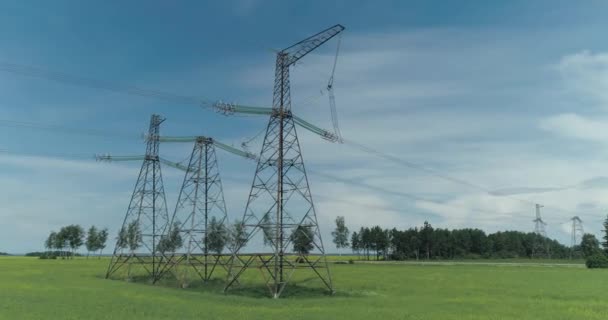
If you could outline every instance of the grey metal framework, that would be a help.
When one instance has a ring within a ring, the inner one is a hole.
[[[227,213],[213,139],[208,137],[200,136],[195,138],[195,142],[186,171],[175,209],[171,221],[171,226],[175,223],[179,224],[179,232],[183,241],[183,251],[169,253],[165,252],[167,260],[161,271],[161,275],[169,271],[173,272],[180,281],[182,286],[186,286],[190,280],[189,271],[193,271],[204,281],[209,281],[217,266],[225,267],[225,260],[231,255],[224,255],[220,252],[210,252],[208,244],[208,228],[211,220],[215,219],[217,223],[225,227],[227,223]]]
[[[545,255],[550,258],[551,254],[550,252],[549,245],[547,242],[547,236],[545,228],[546,224],[542,219],[540,210],[543,206],[539,204],[535,204],[535,218],[533,221],[535,224],[534,233],[542,237],[542,244],[535,240],[533,243],[533,249],[532,255],[537,256],[539,252],[544,251]]]
[[[572,252],[577,244],[578,244],[578,240],[576,239],[582,239],[584,232],[582,221],[578,216],[575,216],[570,219],[572,221],[571,236],[571,248],[570,259],[572,256]],[[577,238],[577,235],[579,235],[579,238]]]
[[[248,235],[246,242],[237,244],[234,256],[230,260],[230,269],[225,291],[237,283],[240,276],[249,268],[258,268],[262,273],[272,296],[277,299],[281,294],[297,269],[308,269],[313,271],[330,293],[334,291],[312,197],[291,109],[289,68],[306,55],[342,31],[344,27],[336,24],[277,53],[272,113],[271,113],[243,219]],[[313,256],[293,251],[293,236],[296,231],[306,235],[312,234]],[[263,248],[270,248],[269,252],[246,254],[240,252],[247,243],[254,242],[256,236],[264,238]]]
[[[127,270],[127,277],[148,277],[153,281],[157,280],[164,255],[157,250],[158,243],[168,224],[169,220],[159,159],[159,131],[160,125],[165,119],[158,115],[152,115],[149,127],[146,152],[140,172],[122,225],[120,234],[117,240],[113,255],[107,270],[106,279],[111,277],[126,266]]]

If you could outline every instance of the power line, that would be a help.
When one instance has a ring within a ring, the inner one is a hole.
[[[153,98],[173,102],[191,105],[192,104],[199,105],[205,107],[210,107],[211,101],[191,96],[179,95],[162,91],[146,89],[135,86],[115,83],[113,82],[85,77],[75,75],[41,68],[32,66],[4,62],[0,62],[0,71],[31,77],[40,78],[63,83],[68,84],[122,93],[131,95],[135,95],[148,98]]]
[[[12,120],[0,119],[0,126],[7,127],[21,128],[36,129],[59,132],[66,133],[71,133],[87,135],[91,136],[110,137],[133,139],[141,139],[137,135],[117,132],[111,132],[99,130],[69,127],[46,123],[34,122],[20,121]]]
[[[368,189],[379,192],[383,194],[388,194],[408,199],[414,201],[418,201],[431,203],[449,208],[457,208],[480,213],[501,214],[505,215],[508,214],[525,213],[523,212],[491,212],[463,206],[443,202],[418,196],[400,191],[392,190],[376,186],[357,180],[339,177],[328,173],[316,171],[316,170],[307,169],[311,174],[331,180]]]
[[[372,148],[351,140],[344,139],[344,144],[349,145],[367,153],[374,155],[378,157],[401,165],[421,171],[433,176],[478,190],[495,197],[504,197],[530,205],[536,205],[538,202],[519,198],[508,195],[498,195],[490,189],[468,181],[450,176],[441,172],[400,158],[395,156]],[[545,207],[571,214],[576,213],[560,208],[544,205]]]
[[[86,159],[95,160],[95,154],[85,153],[34,153],[30,152],[14,151],[6,149],[0,149],[0,154],[12,155],[17,156],[40,157],[62,158],[67,160],[82,159]]]
[[[117,92],[179,103],[200,105],[205,108],[211,108],[211,101],[189,96],[179,95],[161,91],[146,89],[134,86],[115,83],[107,81],[74,75],[31,66],[4,62],[0,62],[0,71],[26,76],[40,78],[80,86]],[[436,170],[425,167],[377,150],[359,143],[344,139],[344,143],[354,147],[362,151],[375,155],[386,160],[419,170],[436,177],[482,191],[493,196],[498,196],[489,189],[462,179],[452,177]],[[505,195],[505,197],[524,203],[535,206],[536,202],[511,196]],[[576,214],[575,212],[555,207],[545,205],[545,207],[571,214]]]

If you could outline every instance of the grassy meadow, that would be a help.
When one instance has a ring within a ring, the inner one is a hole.
[[[264,290],[236,290],[226,294],[221,293],[222,281],[193,285],[186,289],[180,289],[168,282],[155,285],[128,282],[123,280],[105,280],[103,277],[108,259],[43,260],[20,257],[0,257],[0,319],[228,319],[381,319],[606,319],[608,304],[604,296],[608,288],[608,270],[591,270],[576,267],[515,264],[511,265],[479,265],[473,264],[451,265],[377,264],[356,263],[332,265],[332,274],[337,292],[333,297],[314,290],[306,277],[296,278],[298,285],[287,289],[285,298],[273,301]],[[254,281],[255,275],[251,273],[246,280]]]

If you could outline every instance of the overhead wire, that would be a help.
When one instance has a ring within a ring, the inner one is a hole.
[[[78,128],[59,125],[46,123],[22,121],[12,120],[0,119],[0,126],[6,127],[23,128],[36,129],[66,133],[87,135],[89,136],[108,137],[112,137],[130,139],[140,139],[140,137],[134,134],[130,134],[112,131],[105,131],[92,129]]]
[[[162,91],[146,89],[135,86],[119,84],[112,82],[74,75],[62,72],[53,71],[32,66],[10,63],[0,62],[0,71],[26,76],[46,79],[59,82],[93,88],[106,90],[174,102],[188,104],[196,104],[204,108],[213,108],[213,104],[211,101],[189,96],[178,95]],[[344,140],[344,142],[361,150],[387,160],[420,170],[439,178],[480,190],[494,196],[498,196],[489,189],[462,179],[452,177],[435,170],[407,161],[356,142],[348,140]],[[256,115],[265,114],[269,114],[269,108],[249,107],[240,108],[240,113]],[[533,205],[537,202],[524,199],[517,198],[510,196],[505,196],[514,200]],[[322,136],[326,130],[319,131],[317,126],[308,126],[307,129]],[[569,213],[574,213],[574,212],[560,208],[545,205],[545,207]],[[334,60],[337,61],[337,55]]]
[[[39,78],[55,81],[63,83],[110,91],[117,92],[144,97],[158,99],[166,101],[187,104],[195,104],[204,107],[211,107],[211,101],[191,96],[179,95],[163,91],[146,89],[135,86],[120,84],[113,82],[91,78],[79,76],[62,72],[54,71],[33,66],[3,62],[0,62],[0,71],[11,73],[24,76]]]
[[[46,157],[64,159],[68,160],[81,159],[88,159],[92,160],[95,159],[96,155],[88,153],[59,153],[51,152],[47,153],[35,152],[37,153],[29,152],[17,151],[5,149],[0,149],[0,154],[12,155],[16,156],[37,157]]]

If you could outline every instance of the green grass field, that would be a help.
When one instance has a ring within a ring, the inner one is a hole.
[[[102,279],[108,260],[78,259],[69,261],[16,257],[0,257],[0,319],[272,319],[550,319],[606,319],[608,304],[604,296],[608,288],[608,271],[558,266],[527,266],[457,265],[347,264],[332,265],[332,273],[337,291],[335,296],[325,296],[321,293],[308,290],[306,284],[288,289],[292,292],[283,299],[274,300],[250,291],[237,291],[226,295],[222,293],[220,281],[206,286],[199,285],[184,289],[169,286]]]

